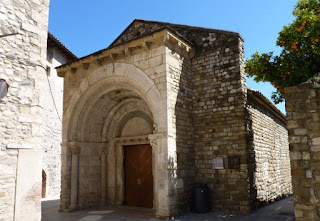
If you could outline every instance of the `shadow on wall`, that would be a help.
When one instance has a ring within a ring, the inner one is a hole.
[[[192,77],[191,73],[190,60],[181,58],[179,55],[172,52],[171,56],[175,58],[179,61],[179,67],[169,66],[169,76],[174,79],[171,85],[171,91],[169,97],[176,101],[170,103],[170,107],[172,114],[172,123],[173,131],[176,130],[176,140],[175,138],[176,151],[175,156],[169,158],[169,177],[170,187],[169,197],[176,203],[175,210],[170,214],[179,214],[187,212],[192,209],[193,186],[195,181],[195,174],[194,141],[193,137],[194,135],[192,111],[192,87],[191,83]]]
[[[254,135],[252,122],[253,122],[252,116],[249,112],[247,108],[246,109],[247,127],[246,132],[247,130],[247,142],[248,150],[247,152],[248,174],[250,189],[250,201],[254,203],[250,206],[252,210],[264,206],[263,202],[257,200],[257,190],[254,185],[255,185],[255,181],[256,163],[255,152]]]

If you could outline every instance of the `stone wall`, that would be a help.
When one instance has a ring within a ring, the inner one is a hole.
[[[39,92],[45,87],[45,72],[48,12],[49,0],[33,1],[4,0],[0,2],[0,35],[15,34],[10,36],[1,36],[0,41],[0,78],[4,78],[11,86],[8,93],[7,97],[0,101],[0,110],[1,114],[0,125],[0,220],[40,220],[41,160],[39,152],[41,148],[43,135],[42,128],[44,123],[43,119],[44,99],[43,94]]]
[[[192,61],[193,77],[193,105],[195,133],[195,164],[197,169],[196,174],[197,181],[208,184],[210,191],[212,208],[220,210],[224,210],[237,213],[249,213],[248,177],[247,152],[246,148],[245,105],[246,89],[243,70],[242,71],[243,59],[243,43],[240,37],[213,33],[209,33],[207,36],[202,38],[203,42],[203,48],[197,52],[195,57]],[[236,169],[232,169],[228,162],[228,156],[235,156],[240,157],[240,167]],[[212,164],[213,157],[222,157],[224,161],[224,169],[213,169]]]
[[[286,196],[292,194],[291,174],[288,139],[288,133],[286,123],[285,116],[274,108],[263,95],[256,91],[248,90],[248,109],[250,117],[249,130],[251,133],[251,139],[249,143],[252,145],[252,153],[251,160],[253,168],[252,169],[252,176],[253,181],[251,185],[252,208],[260,207],[263,203],[273,201],[282,196]]]
[[[194,135],[193,119],[192,114],[192,76],[190,59],[184,57],[167,47],[166,59],[167,69],[167,81],[169,109],[169,133],[175,138],[176,144],[172,154],[168,153],[173,156],[169,163],[176,164],[169,172],[169,177],[170,183],[169,190],[169,194],[172,198],[171,202],[174,209],[171,214],[180,214],[189,211],[192,207],[192,192],[195,179],[194,154],[194,143],[193,139]],[[168,147],[169,151],[173,147]]]
[[[320,220],[320,145],[320,111],[319,107],[320,101],[320,93],[319,86],[314,83],[305,83],[297,86],[286,88],[285,93],[287,117],[289,137],[292,178],[293,192],[294,196],[295,216],[297,221],[311,221]]]

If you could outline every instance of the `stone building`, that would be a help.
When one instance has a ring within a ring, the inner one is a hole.
[[[66,63],[77,59],[77,57],[69,50],[54,36],[50,33],[48,33],[47,48],[47,61],[46,63],[47,79],[45,79],[45,87],[40,91],[46,99],[43,102],[45,123],[43,129],[44,129],[42,152],[42,198],[60,198],[61,172],[61,140],[62,116],[63,94],[63,79],[57,76],[56,67]]]
[[[191,210],[192,204],[192,192],[194,183],[202,182],[207,184],[210,192],[210,201],[213,208],[238,213],[248,213],[262,202],[271,201],[281,196],[292,194],[288,143],[285,117],[263,96],[258,92],[247,89],[243,67],[243,39],[238,33],[227,31],[150,21],[134,20],[109,47],[70,63],[58,67],[58,75],[64,78],[64,88],[62,142],[62,173],[61,210],[66,211],[103,206],[107,204],[137,206],[153,208],[158,217],[168,217]]]
[[[0,213],[0,220],[19,220],[24,221],[41,219],[41,151],[43,145],[44,125],[46,121],[44,118],[44,95],[42,92],[47,85],[45,68],[46,64],[48,25],[48,18],[49,0],[43,0],[34,1],[28,0],[21,1],[17,0],[1,0],[0,5],[0,77],[6,80],[11,86],[6,97],[0,101]]]

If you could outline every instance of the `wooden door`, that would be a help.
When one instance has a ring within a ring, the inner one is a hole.
[[[124,169],[125,195],[124,204],[130,206],[153,208],[153,186],[152,163],[152,149],[150,145],[133,145],[131,146],[125,146],[124,151]]]

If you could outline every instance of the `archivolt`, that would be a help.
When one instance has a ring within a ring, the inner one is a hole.
[[[166,126],[165,115],[166,103],[157,87],[149,76],[140,69],[131,64],[119,63],[112,64],[108,64],[98,68],[86,77],[75,91],[72,96],[66,109],[63,120],[63,141],[75,141],[78,139],[77,128],[79,123],[83,124],[88,117],[87,115],[92,107],[97,101],[102,96],[113,90],[127,90],[132,91],[148,104],[152,113],[155,122],[158,126],[159,130],[165,131]],[[85,113],[84,117],[81,113]]]
[[[127,101],[125,105],[123,103],[119,103],[116,107],[114,107],[112,111],[110,111],[104,123],[103,131],[102,134],[102,138],[104,139],[111,138],[116,136],[116,130],[114,130],[122,119],[127,115],[132,112],[141,112],[147,115],[149,119],[153,119],[153,117],[148,106],[144,101],[140,100],[131,99]]]

